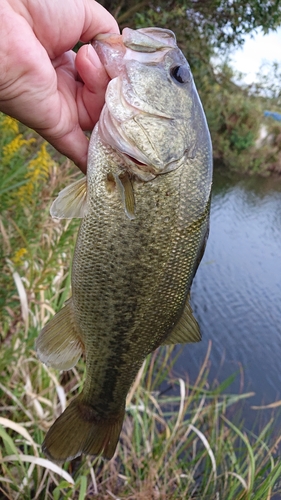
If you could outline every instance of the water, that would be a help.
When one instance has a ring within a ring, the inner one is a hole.
[[[239,373],[231,388],[232,392],[247,391],[255,391],[255,396],[250,399],[250,405],[268,404],[281,399],[281,180],[258,178],[242,179],[237,176],[228,177],[221,172],[215,171],[211,216],[211,229],[206,251],[192,286],[191,300],[195,315],[199,322],[203,336],[202,343],[185,346],[175,368],[182,373],[187,372],[191,381],[195,380],[206,353],[209,340],[213,341],[210,359],[210,380],[217,379],[221,381],[235,372]]]

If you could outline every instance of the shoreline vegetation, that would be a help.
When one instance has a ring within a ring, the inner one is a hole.
[[[84,375],[84,361],[69,372],[59,372],[42,365],[35,355],[34,344],[41,328],[70,296],[70,266],[79,220],[57,222],[51,219],[49,212],[50,203],[59,190],[77,177],[77,170],[36,134],[5,115],[0,115],[0,167],[1,171],[0,192],[1,205],[0,226],[1,241],[0,308],[0,374],[0,496],[9,500],[24,499],[127,499],[135,500],[194,499],[240,500],[245,499],[274,499],[281,491],[280,437],[274,426],[274,414],[259,431],[246,430],[239,418],[240,407],[252,394],[232,394],[227,392],[232,379],[219,383],[208,380],[208,353],[195,383],[190,385],[188,379],[174,376],[172,349],[164,348],[151,355],[144,364],[128,396],[125,421],[115,457],[109,463],[98,458],[80,457],[60,467],[47,460],[41,452],[41,444],[48,428],[69,402],[79,391]],[[162,390],[163,381],[169,387],[173,390]],[[272,411],[281,404],[277,402],[271,405]],[[263,410],[256,409],[258,416]]]
[[[279,98],[274,98],[275,88],[267,91],[270,87],[270,81],[275,82],[281,75],[277,76],[279,69],[274,64],[271,69],[271,75],[267,75],[257,84],[238,86],[235,82],[239,76],[225,63],[213,70],[213,81],[208,77],[206,81],[206,87],[202,86],[202,90],[200,94],[203,103],[211,133],[213,146],[214,162],[220,164],[227,170],[247,175],[259,175],[263,176],[276,175],[281,176],[281,122],[272,117],[281,110],[281,92]],[[266,114],[267,108],[271,109],[271,114]],[[196,81],[200,88],[200,77]]]
[[[175,32],[178,44],[190,65],[194,78],[206,115],[212,138],[214,158],[227,169],[245,174],[256,174],[267,176],[274,174],[281,175],[281,122],[277,121],[271,116],[265,116],[265,112],[280,113],[281,107],[281,69],[275,62],[269,67],[263,66],[255,83],[248,85],[242,83],[242,75],[233,71],[231,67],[231,50],[243,44],[245,34],[254,32],[258,28],[265,33],[280,26],[281,22],[280,0],[240,0],[234,3],[222,0],[195,1],[183,0],[158,0],[154,3],[149,0],[132,0],[129,5],[118,0],[101,0],[101,4],[114,15],[121,29],[129,25],[132,29],[154,26],[168,28]]]

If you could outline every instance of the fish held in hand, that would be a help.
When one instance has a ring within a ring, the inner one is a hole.
[[[51,207],[51,216],[61,218],[82,217],[74,254],[72,269],[72,297],[41,331],[36,344],[38,355],[42,362],[59,369],[67,370],[74,366],[83,352],[86,360],[86,377],[83,389],[51,427],[43,444],[43,449],[50,459],[60,462],[71,459],[83,453],[111,458],[115,451],[121,430],[125,411],[126,396],[134,379],[146,356],[161,345],[200,341],[200,332],[188,301],[190,286],[204,252],[209,227],[209,207],[212,177],[212,153],[209,133],[204,114],[187,61],[177,46],[174,34],[169,30],[154,28],[135,30],[125,28],[121,35],[99,35],[93,43],[111,79],[106,92],[106,102],[90,140],[86,182],[83,178],[62,191]]]

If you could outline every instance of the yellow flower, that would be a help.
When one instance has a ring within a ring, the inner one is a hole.
[[[26,254],[27,253],[27,249],[25,248],[19,248],[14,254],[11,259],[16,266],[20,265],[22,263],[23,259],[23,258]]]
[[[35,159],[30,161],[27,168],[28,172],[27,176],[35,181],[40,180],[47,180],[49,173],[50,168],[54,163],[51,157],[46,148],[47,144],[45,141],[41,146]]]
[[[1,122],[1,127],[6,130],[6,131],[11,132],[16,135],[19,134],[19,128],[18,121],[15,119],[8,116],[3,115],[3,118]]]
[[[25,178],[27,182],[17,190],[16,195],[22,205],[32,204],[34,190],[42,183],[47,181],[49,174],[50,168],[54,163],[46,148],[47,144],[45,141],[41,146],[39,152],[38,150],[37,156],[28,163]]]
[[[3,162],[7,164],[15,155],[20,149],[23,146],[28,146],[36,142],[36,138],[27,139],[29,140],[24,139],[22,134],[18,134],[15,138],[2,148],[3,154]]]

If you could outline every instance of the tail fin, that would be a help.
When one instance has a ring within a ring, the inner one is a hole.
[[[43,452],[52,460],[56,462],[63,462],[67,460],[71,460],[83,453],[93,455],[97,455],[102,454],[103,457],[109,459],[113,456],[117,445],[123,422],[124,416],[124,409],[115,418],[111,416],[108,420],[98,415],[94,409],[83,401],[83,396],[81,393],[67,408],[51,427],[48,432],[42,446]]]

